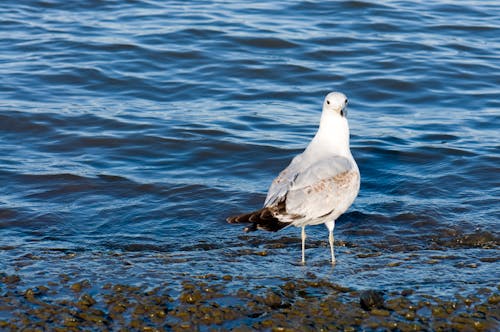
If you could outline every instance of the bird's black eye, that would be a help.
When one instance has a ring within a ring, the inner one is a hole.
[[[346,105],[348,103],[348,99],[346,97],[345,102]]]
[[[327,104],[330,104],[329,100],[327,100]]]

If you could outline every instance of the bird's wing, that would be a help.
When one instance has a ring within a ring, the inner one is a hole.
[[[359,189],[359,172],[354,161],[344,157],[336,156],[332,156],[315,162],[305,169],[298,172],[293,177],[286,191],[286,210],[287,214],[292,215],[304,216],[308,219],[316,219],[330,214],[336,211],[340,213],[344,212],[352,202],[356,196]]]
[[[275,204],[282,200],[282,199],[287,192],[290,185],[299,172],[302,159],[302,154],[298,154],[300,155],[295,156],[291,162],[273,181],[268,191],[264,206],[267,206]]]

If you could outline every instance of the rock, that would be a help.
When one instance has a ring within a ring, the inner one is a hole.
[[[387,310],[374,308],[371,312],[373,314],[379,316],[387,317],[390,316],[390,312]]]
[[[80,307],[89,307],[95,304],[96,302],[92,297],[92,296],[88,294],[84,294],[80,297],[80,301],[76,304]]]
[[[498,304],[500,301],[500,295],[496,294],[493,295],[488,298],[488,303],[494,305]]]
[[[360,303],[361,307],[365,310],[370,310],[373,308],[379,308],[379,309],[384,307],[384,304],[383,293],[379,291],[372,290],[368,290],[363,292],[362,292],[360,296]]]
[[[15,284],[19,283],[20,279],[21,278],[17,275],[4,275],[1,280],[3,283],[8,284]]]
[[[414,291],[413,289],[405,289],[401,291],[401,295],[406,297],[407,296],[411,295],[415,292]]]
[[[271,291],[270,291],[264,299],[264,303],[270,307],[274,309],[278,308],[282,305],[282,301],[280,296],[277,294]]]

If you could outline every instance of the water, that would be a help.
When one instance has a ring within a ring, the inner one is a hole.
[[[500,9],[496,1],[426,2],[403,1],[269,2],[79,1],[3,1],[0,16],[0,272],[20,274],[26,286],[51,280],[63,273],[89,279],[95,284],[120,281],[135,284],[175,283],[184,279],[206,274],[242,276],[227,287],[273,282],[281,277],[306,278],[312,274],[355,289],[399,290],[409,288],[443,297],[475,293],[479,287],[496,288],[499,279],[500,113]],[[330,268],[326,227],[308,227],[307,266],[300,266],[300,230],[291,227],[276,233],[242,233],[242,227],[225,224],[228,215],[260,208],[271,180],[306,145],[316,131],[324,95],[335,90],[344,92],[350,99],[351,148],[362,175],[361,193],[349,211],[336,222],[337,266]]]

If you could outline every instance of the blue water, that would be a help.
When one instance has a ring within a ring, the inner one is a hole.
[[[374,288],[389,290],[413,289],[441,296],[476,292],[479,287],[497,287],[499,276],[500,162],[500,8],[496,1],[390,1],[279,2],[212,1],[50,1],[2,1],[0,20],[0,271],[19,274],[25,284],[39,284],[64,272],[99,284],[115,280],[138,284],[175,281],[206,274],[241,276],[246,283],[262,283],[282,277],[303,278],[314,275],[357,289]],[[332,90],[348,95],[352,151],[362,174],[360,197],[336,225],[337,266],[330,268],[326,227],[308,227],[306,266],[300,266],[300,230],[291,227],[276,233],[258,232],[245,235],[240,227],[225,223],[226,216],[261,207],[271,180],[305,147],[317,129],[323,97]]]

